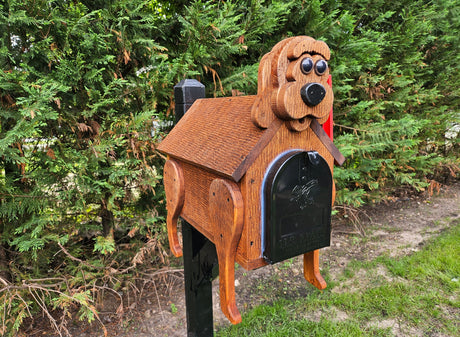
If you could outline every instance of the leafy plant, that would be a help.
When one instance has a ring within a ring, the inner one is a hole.
[[[163,159],[155,150],[156,144],[168,130],[163,127],[173,120],[173,86],[184,77],[195,77],[205,84],[208,96],[256,94],[258,61],[275,43],[288,36],[306,34],[326,41],[331,49],[334,96],[335,142],[348,159],[344,167],[335,169],[338,202],[348,207],[386,198],[400,185],[419,191],[439,185],[446,176],[457,177],[459,172],[458,139],[454,132],[458,118],[459,18],[455,1],[430,1],[416,0],[397,3],[348,0],[318,0],[172,1],[146,0],[95,1],[11,1],[0,1],[0,227],[0,293],[7,302],[1,308],[10,319],[3,321],[3,334],[17,330],[25,318],[54,305],[64,312],[74,305],[83,309],[85,319],[97,319],[93,302],[102,286],[119,284],[124,276],[146,261],[161,264],[167,262],[164,195],[161,184]],[[43,288],[39,302],[22,282]],[[445,137],[446,130],[453,130],[448,141]]]

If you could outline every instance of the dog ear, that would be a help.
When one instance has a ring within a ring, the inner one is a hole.
[[[264,55],[260,62],[258,73],[258,93],[255,101],[252,107],[251,114],[251,119],[254,124],[260,128],[268,128],[272,121],[276,118],[272,110],[271,105],[271,93],[273,89],[271,69],[272,55],[271,52]]]
[[[279,87],[278,68],[278,62],[285,46],[294,39],[297,37],[292,37],[283,40],[277,43],[270,52],[264,55],[259,64],[258,77],[258,91],[256,100],[251,111],[251,121],[257,126],[261,128],[267,128],[273,121],[276,117],[272,109],[271,97],[274,89]]]

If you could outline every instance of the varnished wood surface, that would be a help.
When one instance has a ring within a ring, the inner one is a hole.
[[[235,293],[235,283],[234,274],[236,251],[238,243],[240,239],[243,227],[243,199],[241,193],[237,184],[229,180],[215,179],[211,184],[209,191],[209,216],[214,235],[214,240],[218,257],[219,267],[219,282],[221,309],[231,323],[236,324],[241,322],[241,316],[236,306]]]
[[[177,222],[183,206],[185,197],[185,187],[182,170],[179,164],[174,159],[168,159],[165,164],[164,169],[164,182],[166,198],[167,218],[167,226],[170,249],[176,257],[182,256],[182,251],[177,232]]]
[[[326,121],[332,108],[333,96],[332,88],[328,85],[327,81],[329,77],[329,70],[319,77],[314,70],[308,74],[304,74],[301,70],[300,64],[305,57],[311,57],[314,63],[324,58],[319,55],[302,54],[298,59],[292,61],[284,67],[284,75],[287,80],[274,91],[272,95],[272,106],[275,112],[281,119],[292,120],[297,120],[308,116],[316,118],[321,124]],[[308,106],[302,99],[300,93],[303,86],[308,83],[320,83],[326,90],[326,94],[323,100],[317,106]]]
[[[272,83],[273,81],[271,71],[271,65],[273,57],[273,53],[272,52],[265,55],[261,60],[259,65],[258,78],[258,92],[257,97],[251,109],[251,119],[253,123],[257,126],[261,128],[267,128],[273,121],[276,118],[271,108],[271,94],[273,86]]]
[[[266,145],[271,139],[271,135],[277,130],[260,129],[251,122],[250,112],[256,96],[237,97],[197,100],[190,109],[162,142],[157,149],[173,157],[234,180],[239,181],[256,156]],[[276,128],[280,126],[280,122],[270,124]]]
[[[332,108],[333,95],[328,71],[320,77],[314,70],[308,74],[301,73],[300,63],[304,57],[311,57],[314,61],[331,58],[327,44],[309,37],[301,36],[289,38],[280,42],[262,58],[259,69],[258,95],[197,100],[176,126],[159,146],[158,150],[168,155],[164,176],[168,215],[167,219],[168,235],[173,253],[177,256],[181,253],[177,232],[177,217],[181,216],[215,244],[219,260],[221,305],[223,311],[232,323],[240,323],[241,317],[236,307],[234,285],[234,265],[235,261],[246,269],[254,269],[267,264],[262,256],[262,192],[264,176],[271,165],[279,155],[291,150],[316,151],[325,159],[332,173],[334,159],[339,163],[343,162],[343,157],[319,125],[328,119]],[[326,286],[319,272],[319,259],[318,250],[304,255],[304,274],[306,279],[321,290]],[[327,91],[323,101],[314,107],[307,106],[300,96],[300,88],[308,82],[322,84]]]
[[[340,166],[345,162],[345,158],[340,151],[339,151],[330,138],[316,120],[313,120],[311,124],[311,128],[318,138],[323,144],[327,149],[329,153],[333,156],[334,159],[336,164]]]
[[[295,44],[291,44],[288,50],[287,55],[288,59],[296,59],[300,57],[303,53],[316,54],[321,55],[327,62],[330,58],[330,52],[329,48],[325,42],[318,40],[312,38],[305,35],[300,42]]]
[[[306,280],[317,288],[321,290],[325,289],[327,285],[320,273],[319,266],[319,250],[315,250],[304,254],[304,276]]]
[[[330,52],[328,47],[325,43],[306,36],[298,36],[286,39],[275,45],[271,51],[263,57],[259,65],[258,82],[258,96],[251,110],[251,119],[255,125],[261,128],[266,128],[276,117],[287,121],[289,128],[294,131],[303,131],[309,127],[310,118],[316,118],[320,124],[324,123],[327,119],[332,106],[333,94],[331,87],[327,85],[329,70],[320,77],[314,70],[308,74],[301,73],[300,64],[305,57],[311,57],[315,62],[321,59],[328,61],[330,57]],[[313,107],[309,106],[303,102],[300,93],[302,86],[308,83],[321,83],[326,90],[326,95],[321,103]]]
[[[241,181],[241,189],[243,197],[245,201],[244,226],[241,241],[238,247],[237,254],[237,260],[244,268],[249,270],[257,268],[266,264],[262,256],[261,229],[262,221],[261,206],[262,184],[265,173],[272,162],[281,154],[289,150],[298,149],[305,151],[316,151],[323,156],[332,172],[334,159],[324,145],[313,132],[310,128],[302,132],[292,132],[283,124],[268,145],[255,161]]]
[[[214,242],[214,234],[210,225],[208,209],[209,208],[208,199],[209,189],[213,180],[219,178],[219,176],[210,172],[188,163],[180,162],[181,167],[183,172],[185,187],[184,205],[181,213],[181,217],[191,224],[211,241]]]
[[[275,134],[270,142],[254,160],[254,164],[249,169],[240,182],[242,197],[244,201],[244,223],[242,236],[237,251],[237,262],[247,270],[258,268],[267,264],[262,256],[261,235],[261,196],[262,184],[265,173],[270,164],[279,154],[292,149],[300,149],[306,151],[315,150],[323,156],[332,170],[334,158],[310,128],[302,132],[291,132],[284,123]],[[208,213],[208,195],[210,186],[213,180],[220,176],[188,163],[180,162],[184,183],[184,201],[181,216],[201,232],[213,242],[215,242],[215,235],[214,230],[210,225]]]
[[[179,162],[184,179],[184,201],[180,216],[188,222],[208,238],[211,242],[216,243],[216,232],[209,217],[209,192],[211,184],[214,180],[222,178],[215,174],[201,169],[188,163],[183,162]],[[254,246],[240,239],[239,245],[245,246],[237,249],[242,253],[236,255],[236,261],[243,267],[248,270],[257,268],[267,264],[262,257],[260,242],[260,233],[256,233],[255,238],[251,238],[247,235],[254,235],[254,233],[246,234],[246,239],[258,244]],[[260,230],[260,219],[255,219],[255,221],[247,222],[245,215],[243,218],[243,231],[248,232],[251,226],[255,226]],[[242,193],[244,208],[247,209],[251,202],[247,199],[248,195],[246,190],[246,193]],[[248,245],[252,248],[249,250],[245,247]],[[247,256],[248,253],[252,253],[252,257]],[[240,181],[239,186],[245,187]],[[261,187],[256,186],[252,187],[257,189]],[[258,200],[254,203],[258,206]],[[252,192],[251,196],[255,195]]]

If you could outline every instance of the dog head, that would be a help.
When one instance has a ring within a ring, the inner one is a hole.
[[[258,86],[258,96],[251,113],[252,120],[258,126],[266,129],[275,118],[286,120],[289,128],[296,131],[302,131],[309,127],[312,118],[317,119],[320,124],[324,123],[328,118],[332,107],[333,97],[332,88],[328,85],[329,71],[327,62],[330,58],[330,52],[328,47],[325,43],[306,36],[299,36],[286,39],[275,45],[271,51],[263,57],[259,65]]]

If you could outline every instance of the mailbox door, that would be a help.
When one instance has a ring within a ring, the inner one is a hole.
[[[268,263],[274,263],[311,251],[330,245],[332,188],[332,177],[330,169],[324,158],[315,151],[292,151],[279,158],[271,167],[265,177],[263,196],[264,220],[263,225],[264,249],[263,254]]]

